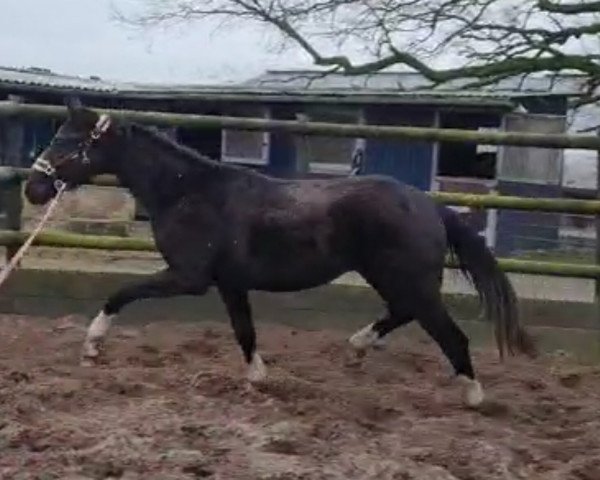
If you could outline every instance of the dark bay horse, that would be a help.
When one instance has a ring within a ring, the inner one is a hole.
[[[446,310],[440,293],[446,251],[454,252],[461,269],[474,283],[486,308],[487,316],[495,323],[497,342],[502,356],[505,350],[532,353],[534,344],[518,323],[515,292],[481,237],[463,223],[453,210],[439,206],[426,194],[387,176],[359,176],[325,180],[297,180],[277,179],[243,168],[213,161],[151,129],[86,109],[69,101],[68,117],[44,152],[37,158],[25,188],[26,197],[32,204],[44,204],[55,196],[58,181],[73,189],[98,174],[115,174],[148,211],[156,245],[168,267],[139,283],[128,286],[114,293],[91,323],[83,346],[82,363],[93,364],[113,319],[125,305],[138,299],[202,294],[215,285],[227,309],[235,335],[248,365],[249,381],[265,380],[266,369],[256,349],[256,338],[248,296],[250,290],[278,292],[296,291],[322,285],[349,271],[357,271],[377,291],[387,306],[387,315],[351,336],[350,343],[361,353],[395,329],[416,319],[442,350],[465,385],[464,400],[470,406],[479,405],[484,394],[474,374],[467,339]]]

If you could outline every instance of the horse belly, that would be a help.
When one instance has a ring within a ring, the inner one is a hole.
[[[293,291],[311,288],[327,283],[341,275],[346,269],[345,263],[341,257],[328,249],[324,249],[312,244],[292,245],[288,243],[286,248],[275,248],[263,250],[259,254],[247,257],[244,263],[246,268],[240,265],[239,272],[245,272],[250,289],[269,291]]]
[[[324,264],[321,262],[306,262],[300,263],[292,261],[277,268],[266,268],[262,265],[258,266],[254,273],[252,281],[252,289],[257,290],[277,292],[302,290],[316,287],[330,282],[338,277],[345,272],[344,268],[334,262]]]
[[[338,245],[335,226],[326,215],[311,211],[309,215],[296,212],[292,209],[266,215],[248,228],[246,240],[239,248],[239,260],[245,265],[250,289],[269,291],[292,291],[316,287],[334,279],[344,272],[347,266],[346,254]]]

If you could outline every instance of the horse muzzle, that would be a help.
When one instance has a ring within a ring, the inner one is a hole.
[[[43,205],[50,201],[56,194],[57,190],[53,179],[46,177],[42,178],[30,178],[26,183],[24,191],[25,196],[30,203],[34,205]],[[33,174],[32,177],[37,175]]]

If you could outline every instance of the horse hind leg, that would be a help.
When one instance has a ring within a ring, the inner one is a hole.
[[[441,294],[440,274],[430,275],[423,273],[419,274],[419,278],[403,275],[399,271],[395,281],[380,282],[368,281],[388,304],[388,315],[381,320],[365,327],[357,332],[350,338],[350,342],[360,356],[379,339],[383,338],[395,329],[416,318],[420,325],[439,346],[451,364],[459,381],[463,384],[463,401],[470,407],[475,407],[482,403],[484,395],[480,384],[475,378],[470,355],[468,338],[456,324],[445,308]]]
[[[418,310],[417,317],[420,325],[439,346],[451,364],[459,381],[463,384],[463,402],[470,407],[477,407],[484,401],[484,392],[478,380],[476,380],[469,349],[469,341],[467,337],[448,313],[442,301],[441,294],[437,293],[433,299],[422,302]]]
[[[403,299],[403,289],[397,285],[402,279],[401,272],[386,265],[386,269],[380,270],[372,267],[369,271],[360,272],[365,279],[378,294],[387,305],[387,314],[382,318],[369,324],[355,332],[349,339],[349,343],[355,350],[361,358],[369,348],[380,349],[385,348],[387,335],[396,329],[411,322],[413,318],[408,312],[409,303]]]

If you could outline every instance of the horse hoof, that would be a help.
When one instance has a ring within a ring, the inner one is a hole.
[[[483,390],[479,381],[460,375],[458,378],[463,385],[463,400],[466,406],[471,408],[475,408],[481,405],[484,399],[484,394]]]
[[[262,359],[259,354],[255,353],[249,365],[248,369],[247,378],[250,383],[257,383],[265,381],[267,377],[267,370]]]
[[[369,324],[352,335],[348,340],[352,347],[359,352],[367,349],[373,345],[378,339],[378,334],[372,328],[373,324]]]

